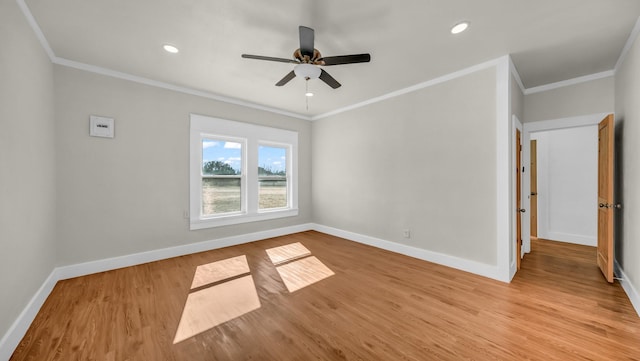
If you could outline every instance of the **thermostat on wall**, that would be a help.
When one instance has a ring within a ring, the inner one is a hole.
[[[113,138],[114,136],[114,119],[105,117],[96,116],[90,115],[90,136],[100,137]]]

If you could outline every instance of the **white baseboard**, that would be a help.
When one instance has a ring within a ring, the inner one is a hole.
[[[179,256],[216,249],[311,230],[317,231],[415,258],[461,270],[504,282],[510,282],[501,278],[497,266],[490,265],[402,244],[322,225],[311,223],[206,241],[128,255],[55,268],[18,317],[0,341],[0,360],[8,360],[28,329],[43,304],[53,289],[57,281],[155,261]],[[640,296],[616,261],[616,273],[624,280],[620,282],[640,316]]]
[[[66,266],[58,267],[59,280],[67,279],[141,264],[200,252],[257,241],[259,240],[281,236],[306,231],[313,229],[313,224],[309,223],[299,225],[252,233],[195,243],[127,255]]]
[[[322,225],[314,224],[314,230],[364,244],[372,246],[426,261],[446,266],[490,278],[504,282],[509,282],[509,280],[505,280],[501,278],[497,266],[485,264],[444,254],[422,249],[399,243],[385,240]]]
[[[10,327],[4,336],[0,340],[0,360],[9,360],[14,351],[24,336],[42,306],[53,289],[58,280],[56,270],[54,269],[26,306],[18,317]]]
[[[190,244],[99,260],[72,265],[58,267],[52,270],[50,275],[23,310],[0,341],[0,361],[9,360],[9,359],[20,342],[42,306],[58,281],[62,280],[141,264],[174,257],[226,247],[305,231],[312,230],[314,225],[310,223],[281,228]]]
[[[517,272],[517,265],[516,260],[513,260],[509,267],[509,282],[511,282],[511,281]]]
[[[539,235],[540,238],[562,242],[583,245],[589,246],[593,246],[593,247],[597,246],[597,238],[595,237],[573,234],[566,233],[560,232],[554,232],[550,231],[544,236]]]
[[[618,277],[622,287],[630,300],[632,305],[636,311],[636,312],[640,318],[640,295],[631,282],[630,282],[628,277],[617,260],[615,260],[614,267],[616,276]]]

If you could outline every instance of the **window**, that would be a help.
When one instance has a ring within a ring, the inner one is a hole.
[[[190,229],[197,229],[298,215],[297,202],[297,132],[191,114],[190,153]]]
[[[287,169],[286,169],[288,149],[284,146],[268,145],[259,145],[258,158],[259,205],[259,209],[270,209],[287,207],[288,203],[287,198]]]
[[[219,138],[214,139],[206,138],[202,138],[202,215],[211,215],[241,212],[242,190],[244,183],[242,180],[242,158],[243,142],[227,140]]]

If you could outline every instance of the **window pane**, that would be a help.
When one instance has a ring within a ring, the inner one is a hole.
[[[242,167],[242,145],[241,143],[212,139],[203,139],[202,142],[202,175],[240,175]]]
[[[202,175],[210,177],[203,177],[202,182],[202,211],[203,215],[211,215],[241,211],[241,178],[236,176],[241,175],[242,165],[242,144],[237,142],[228,141],[219,139],[202,139]]]
[[[282,208],[288,206],[287,195],[287,180],[286,176],[287,152],[287,148],[283,147],[265,146],[260,145],[259,148],[258,160],[259,192],[259,209]]]
[[[280,208],[287,207],[287,184],[286,179],[282,180],[271,180],[259,179],[259,209]]]
[[[202,211],[203,215],[209,215],[241,211],[241,182],[240,178],[202,178]]]

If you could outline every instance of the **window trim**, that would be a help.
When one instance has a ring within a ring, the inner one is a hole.
[[[190,164],[189,168],[190,186],[190,200],[189,211],[190,229],[194,230],[236,224],[274,219],[298,215],[298,132],[201,115],[191,113],[190,118]],[[217,215],[202,216],[202,138],[227,139],[234,141],[243,140],[242,178],[241,183],[242,211]],[[289,146],[289,156],[287,160],[287,181],[288,208],[259,209],[258,200],[258,145],[264,145]]]

